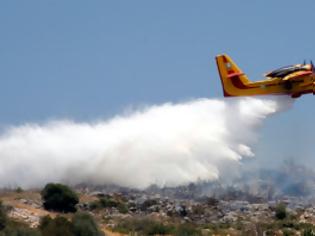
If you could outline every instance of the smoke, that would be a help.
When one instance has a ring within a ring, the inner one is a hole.
[[[257,132],[264,119],[268,116],[287,106],[290,102],[272,98],[265,99],[247,98],[226,100],[202,99],[176,104],[167,103],[132,112],[131,114],[115,117],[109,120],[92,123],[78,123],[66,120],[58,121],[52,121],[42,125],[36,124],[28,124],[9,128],[0,135],[0,187],[20,186],[24,188],[39,187],[49,182],[62,182],[70,184],[88,183],[93,184],[115,184],[126,187],[145,188],[153,184],[160,186],[176,186],[194,182],[215,180],[231,173],[239,164],[242,158],[255,156],[250,146],[257,141]]]

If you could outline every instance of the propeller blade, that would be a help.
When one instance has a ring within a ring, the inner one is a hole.
[[[315,73],[315,70],[314,65],[311,59],[311,67],[313,72]]]

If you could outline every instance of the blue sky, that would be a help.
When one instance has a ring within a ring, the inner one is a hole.
[[[250,0],[208,1],[185,1],[181,0],[165,1],[124,1],[120,0],[106,1],[48,1],[36,0],[22,1],[0,1],[0,108],[0,125],[21,124],[25,122],[41,122],[52,119],[67,118],[86,121],[112,116],[122,111],[129,106],[140,106],[144,104],[159,104],[165,102],[178,102],[199,97],[222,98],[222,93],[214,58],[219,53],[228,53],[253,80],[262,78],[264,72],[289,64],[300,63],[305,59],[315,59],[315,41],[314,18],[315,1],[310,0],[298,1],[285,0],[269,1]],[[270,149],[270,155],[285,155],[289,152],[293,157],[303,151],[310,159],[314,152],[312,135],[315,131],[313,121],[315,109],[313,95],[307,95],[297,100],[290,111],[275,116],[268,120],[262,132],[262,144],[257,149],[265,153]],[[292,139],[296,140],[293,148]]]

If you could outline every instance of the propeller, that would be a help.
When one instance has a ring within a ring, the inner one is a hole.
[[[314,74],[315,72],[315,68],[313,63],[311,59],[311,63],[310,61],[311,65],[311,68]]]

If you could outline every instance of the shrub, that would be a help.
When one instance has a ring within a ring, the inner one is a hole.
[[[112,198],[107,196],[105,197],[103,197],[99,199],[99,202],[101,206],[102,207],[104,208],[117,207],[119,203]]]
[[[152,207],[150,206],[156,205],[158,204],[157,200],[153,199],[148,199],[146,200],[141,204],[140,209],[143,211],[147,210],[147,208]]]
[[[117,224],[113,230],[122,233],[130,235],[164,235],[187,236],[195,236],[202,235],[201,230],[197,227],[192,224],[182,224],[178,225],[172,224],[167,224],[154,220],[147,218],[128,218],[122,220]]]
[[[73,216],[72,220],[73,228],[74,235],[79,236],[99,236],[103,235],[98,228],[97,224],[96,223],[91,215],[87,213],[77,213]]]
[[[283,236],[292,236],[296,235],[292,229],[284,229],[282,230]]]
[[[53,219],[49,216],[43,217],[40,222],[39,229],[43,236],[102,236],[104,235],[99,229],[96,223],[91,215],[87,213],[76,213],[73,217],[71,222],[63,216],[58,216]]]
[[[40,232],[36,229],[32,229],[25,223],[13,220],[8,217],[6,221],[6,223],[5,228],[1,230],[0,235],[1,236],[41,236]]]
[[[208,197],[206,200],[206,204],[209,206],[217,206],[219,202],[220,201],[213,197]]]
[[[202,235],[200,230],[197,229],[194,225],[188,224],[181,224],[183,225],[179,225],[176,230],[175,235],[178,236],[195,236]]]
[[[52,217],[46,216],[42,218],[40,223],[39,228],[42,233],[43,236],[75,236],[75,234],[73,232],[73,227],[72,223],[65,218],[66,217],[58,216],[54,219],[50,218]]]
[[[1,201],[0,202],[0,230],[4,229],[6,225],[7,221],[7,216],[3,205]]]
[[[163,224],[159,222],[154,222],[147,228],[146,233],[148,235],[162,235],[171,234],[173,231],[173,227],[166,225]]]
[[[129,209],[128,210],[128,206],[127,205],[123,203],[119,203],[118,207],[117,208],[119,212],[123,214],[127,214]]]
[[[21,188],[21,187],[17,187],[15,190],[16,193],[21,193],[25,191]]]
[[[0,236],[40,236],[40,232],[38,230],[29,228],[29,226],[23,223],[19,222],[17,222],[7,217],[7,209],[3,206],[1,200],[0,202]]]
[[[42,190],[41,195],[44,202],[43,204],[45,209],[48,210],[53,210],[61,212],[75,212],[76,210],[75,206],[79,201],[78,196],[72,189],[65,185],[52,183],[50,183],[45,186],[46,187]]]
[[[199,204],[198,205],[192,206],[192,210],[193,214],[198,215],[203,215],[205,212],[205,207],[203,205]]]
[[[3,235],[8,236],[41,236],[40,232],[38,230],[29,228],[30,227],[22,226],[16,226],[12,227],[10,226],[6,228],[5,228],[3,232]]]
[[[117,226],[114,229],[114,230],[122,233],[134,235],[132,234],[136,232],[141,234],[139,235],[159,235],[172,234],[174,231],[174,227],[164,224],[160,222],[149,219],[143,218],[131,218],[127,219],[125,219],[119,222]]]
[[[125,202],[124,202],[121,200],[112,198],[111,196],[104,196],[97,200],[90,203],[89,206],[90,209],[93,210],[105,208],[113,208],[111,207],[117,208],[120,213],[124,214],[128,213],[128,207]]]
[[[281,220],[286,218],[287,216],[286,207],[283,203],[279,203],[276,207],[275,210],[275,215],[277,219]]]
[[[308,228],[304,230],[303,235],[304,236],[315,236],[315,232],[312,228]]]

